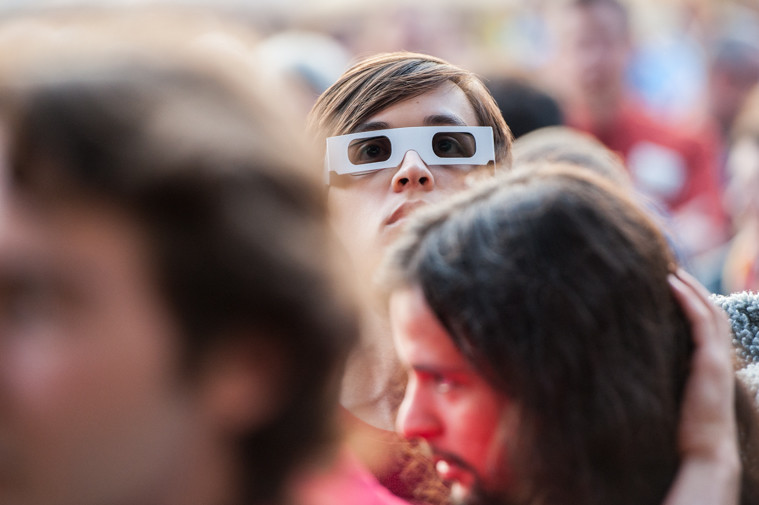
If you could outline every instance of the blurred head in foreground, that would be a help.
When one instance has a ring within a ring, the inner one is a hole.
[[[547,162],[573,165],[591,171],[609,180],[619,187],[632,189],[632,184],[621,157],[607,148],[603,144],[590,134],[565,126],[549,126],[537,129],[526,134],[515,141],[513,147],[513,163],[515,167],[523,167],[527,165],[540,166]]]
[[[188,504],[280,503],[290,473],[330,439],[342,363],[356,328],[353,313],[332,276],[333,251],[325,220],[326,202],[298,136],[270,111],[248,75],[241,79],[194,61],[119,52],[56,62],[2,87],[3,160],[9,176],[0,232],[0,504]]]
[[[667,277],[676,265],[664,236],[627,194],[594,173],[551,165],[513,172],[419,216],[399,239],[389,259],[390,313],[397,350],[408,371],[409,382],[398,420],[398,429],[405,437],[425,439],[432,448],[440,475],[454,483],[455,495],[470,503],[661,504],[678,467],[677,429],[680,404],[692,347],[688,324],[668,285]]]

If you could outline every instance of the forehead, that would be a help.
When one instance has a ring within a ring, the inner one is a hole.
[[[568,6],[561,9],[556,13],[561,19],[557,20],[563,28],[564,36],[570,35],[588,37],[592,34],[587,33],[589,27],[609,35],[613,34],[620,39],[625,37],[628,29],[626,15],[618,8],[613,5],[605,3],[598,3],[584,6]]]
[[[356,131],[421,126],[449,125],[472,126],[480,126],[474,109],[464,91],[458,86],[452,82],[446,82],[434,89],[418,96],[407,99],[394,104],[382,110],[357,126]]]
[[[390,296],[390,313],[393,336],[398,354],[402,362],[411,367],[420,367],[428,369],[462,370],[471,370],[469,363],[455,346],[450,336],[434,314],[427,303],[420,287],[415,287],[399,289]]]

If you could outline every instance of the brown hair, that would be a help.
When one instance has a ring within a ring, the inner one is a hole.
[[[376,55],[361,61],[348,70],[319,97],[309,116],[310,128],[323,137],[342,135],[352,132],[357,126],[372,116],[392,105],[431,91],[447,82],[452,82],[464,92],[473,108],[481,126],[491,126],[493,130],[497,163],[507,169],[510,163],[511,134],[491,94],[476,75],[433,56],[407,52],[397,52]]]
[[[513,167],[520,167],[530,164],[540,165],[551,162],[575,165],[593,171],[619,185],[632,188],[632,184],[622,159],[618,154],[610,150],[590,134],[565,126],[551,126],[538,129],[526,134],[515,141],[513,145]]]
[[[358,329],[353,309],[332,275],[333,256],[323,192],[310,171],[308,151],[297,151],[297,140],[267,108],[247,75],[245,82],[192,62],[144,55],[138,52],[71,61],[1,92],[7,128],[13,191],[42,205],[87,201],[123,210],[146,232],[155,281],[181,327],[188,373],[195,372],[206,354],[230,338],[261,338],[281,350],[287,364],[286,385],[278,392],[279,410],[266,424],[233,440],[241,464],[242,503],[276,502],[294,467],[331,437],[343,362]]]

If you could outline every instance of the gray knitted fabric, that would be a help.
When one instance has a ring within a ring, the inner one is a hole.
[[[736,375],[741,382],[745,385],[749,392],[753,397],[756,404],[759,406],[759,363],[751,363],[744,368],[736,372]]]
[[[733,332],[733,344],[739,358],[746,364],[759,363],[759,293],[749,292],[738,292],[726,296],[722,295],[711,295],[712,300],[724,309],[729,317]]]

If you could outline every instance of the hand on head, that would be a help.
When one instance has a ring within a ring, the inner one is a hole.
[[[736,419],[734,406],[735,388],[729,323],[723,311],[709,300],[707,291],[692,276],[679,269],[676,275],[671,275],[669,280],[675,295],[691,323],[695,349],[693,354],[691,373],[684,392],[678,441],[682,459],[681,468],[666,501],[666,505],[719,503],[723,504],[738,503],[740,464]]]

